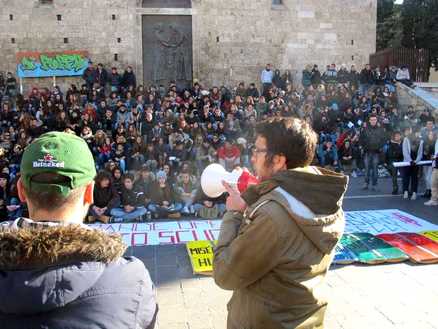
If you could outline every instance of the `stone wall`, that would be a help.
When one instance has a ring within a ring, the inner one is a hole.
[[[343,63],[361,66],[368,61],[369,54],[375,52],[376,0],[284,0],[282,5],[272,5],[272,0],[193,0],[190,9],[167,9],[141,8],[141,0],[54,0],[52,5],[43,5],[37,0],[0,0],[0,71],[15,71],[15,53],[21,51],[88,50],[94,62],[101,62],[108,66],[114,65],[123,68],[129,64],[133,66],[140,82],[143,76],[142,55],[142,35],[141,16],[147,14],[180,14],[193,16],[193,77],[208,84],[228,84],[240,81],[258,81],[260,72],[268,61],[277,68],[293,70],[298,80],[304,65],[316,63],[323,69],[325,65],[333,62],[339,65]],[[57,78],[59,84],[70,84],[74,79]],[[43,79],[36,84],[51,83],[50,79]],[[118,61],[114,61],[114,54],[118,54]],[[58,22],[57,15],[62,15],[62,19]],[[68,43],[64,43],[64,38],[68,38]],[[14,37],[15,43],[10,42]]]
[[[0,0],[1,11],[0,18],[0,54],[2,59],[0,63],[0,71],[16,71],[15,54],[20,51],[51,51],[74,50],[88,50],[94,63],[101,62],[108,66],[114,65],[123,68],[128,64],[137,64],[137,58],[134,50],[136,38],[132,32],[136,23],[136,1],[110,0],[54,0],[52,5],[42,4],[37,0]],[[25,85],[51,85],[52,79],[30,79],[24,81]],[[57,78],[57,83],[64,85],[79,81],[73,78]],[[118,54],[118,62],[114,61],[114,54]],[[61,15],[62,20],[58,21],[57,15]],[[15,38],[15,43],[11,43],[11,38]],[[68,38],[68,43],[64,43],[64,38]],[[120,44],[116,38],[121,38]],[[9,19],[12,14],[14,19]],[[112,15],[116,15],[114,21]]]
[[[194,75],[215,84],[225,82],[250,81],[258,81],[260,72],[267,62],[282,70],[287,69],[294,71],[299,79],[302,69],[308,64],[319,64],[321,71],[327,64],[334,63],[338,65],[343,63],[361,66],[368,62],[369,54],[375,52],[376,20],[377,9],[375,0],[328,0],[324,1],[314,0],[284,0],[282,5],[272,7],[270,0],[224,0],[220,1],[208,0],[193,0],[195,36],[195,56]]]

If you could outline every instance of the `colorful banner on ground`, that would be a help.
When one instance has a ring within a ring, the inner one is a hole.
[[[17,76],[21,78],[51,77],[62,76],[81,76],[88,66],[89,60],[88,51],[63,51],[61,52],[20,52],[16,54],[17,66]]]
[[[120,233],[123,237],[124,242],[129,246],[159,245],[172,244],[183,244],[192,241],[212,241],[217,240],[220,228],[221,220],[181,220],[181,221],[146,223],[114,224],[94,224],[90,226],[101,229],[111,233]],[[394,209],[392,210],[382,210],[360,211],[346,212],[346,226],[345,233],[369,233],[375,235],[385,233],[410,232],[415,233],[427,231],[438,231],[438,226],[430,223],[424,220],[399,210]]]
[[[438,242],[438,231],[429,231],[427,232],[423,232],[422,234],[430,239],[435,241]]]
[[[214,241],[193,241],[187,243],[186,247],[191,263],[194,274],[198,274],[211,275],[213,270],[213,255]]]
[[[389,234],[381,234],[377,236],[379,238],[385,241],[389,244],[400,249],[408,255],[413,262],[427,264],[438,263],[438,243],[428,238],[423,235],[414,233],[409,233],[401,232],[403,233]]]
[[[434,231],[438,230],[438,225],[431,224],[431,223],[422,219],[407,213],[396,209],[390,209],[388,210],[353,211],[345,213],[346,219],[346,224],[345,233],[356,233],[360,232],[365,233],[370,233],[374,235],[385,233],[409,232],[416,233],[426,231]]]
[[[405,261],[409,258],[404,252],[369,233],[355,233],[353,234],[344,234],[340,241],[336,247],[334,261],[335,264],[349,264],[354,262],[358,262],[368,264],[392,263]]]

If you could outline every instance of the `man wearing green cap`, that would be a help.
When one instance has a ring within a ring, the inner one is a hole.
[[[82,222],[93,199],[94,176],[96,175],[94,159],[85,141],[73,134],[50,132],[37,139],[24,150],[21,166],[21,177],[18,183],[19,198],[28,205],[30,219],[21,218],[0,227],[0,296],[9,296],[0,300],[0,322],[3,328],[124,328],[128,327],[143,328],[153,328],[157,311],[153,285],[148,272],[141,261],[133,257],[122,258],[126,248],[120,237],[87,227]]]

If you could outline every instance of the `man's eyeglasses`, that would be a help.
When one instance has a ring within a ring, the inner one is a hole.
[[[268,151],[269,150],[265,148],[263,149],[259,149],[255,147],[252,150],[252,154],[255,155],[262,153],[267,153]]]

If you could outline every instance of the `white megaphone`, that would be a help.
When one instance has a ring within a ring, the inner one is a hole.
[[[203,191],[208,197],[212,198],[216,198],[223,194],[226,191],[222,183],[224,181],[232,186],[235,186],[241,193],[245,191],[249,185],[258,184],[258,179],[249,172],[246,168],[242,169],[236,169],[231,172],[227,172],[223,166],[219,164],[211,164],[205,168],[201,176],[201,186]]]

